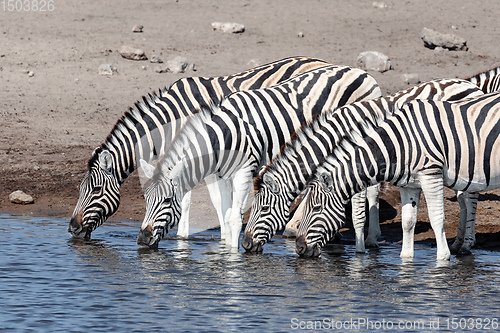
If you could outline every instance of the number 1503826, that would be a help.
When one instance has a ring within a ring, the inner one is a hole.
[[[54,11],[55,7],[54,0],[2,0],[1,3],[2,7],[1,7],[4,12],[43,12]]]

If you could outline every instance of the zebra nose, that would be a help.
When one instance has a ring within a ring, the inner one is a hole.
[[[254,242],[252,233],[248,232],[245,232],[242,239],[242,245],[244,249],[248,252],[262,252],[263,248],[263,241],[260,241]]]
[[[321,254],[321,248],[319,244],[317,243],[312,245],[308,244],[304,235],[302,235],[296,239],[296,252],[302,257],[319,257]]]
[[[307,243],[305,238],[306,237],[302,235],[296,239],[296,253],[302,256],[307,250]]]
[[[90,238],[90,234],[89,230],[87,226],[83,226],[83,215],[82,213],[78,213],[71,218],[67,231],[75,238],[85,239],[89,239]]]
[[[154,237],[152,232],[152,228],[148,226],[147,228],[143,229],[141,229],[138,235],[137,240],[137,244],[142,247],[154,248],[158,248],[158,246],[159,240],[155,237]]]

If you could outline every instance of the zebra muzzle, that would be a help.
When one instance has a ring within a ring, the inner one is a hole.
[[[159,238],[155,237],[152,232],[150,227],[143,229],[140,230],[140,231],[137,238],[137,244],[142,247],[154,248],[158,248]]]
[[[69,224],[67,231],[73,236],[71,237],[82,239],[90,239],[91,231],[91,230],[88,226],[84,226],[83,223],[83,213],[80,212],[72,217]]]
[[[242,247],[248,252],[262,252],[263,250],[264,241],[262,240],[258,241],[254,241],[253,238],[252,234],[248,232],[245,232],[242,239]]]
[[[303,235],[296,239],[296,252],[302,257],[319,257],[321,253],[321,249],[320,245],[316,243],[317,244],[309,245],[306,240],[306,237]]]

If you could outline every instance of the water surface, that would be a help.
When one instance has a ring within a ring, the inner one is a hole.
[[[371,331],[455,331],[461,327],[477,332],[481,322],[483,331],[489,321],[489,331],[497,331],[500,314],[500,253],[474,249],[472,256],[452,257],[450,262],[436,263],[436,249],[417,245],[413,262],[399,259],[400,244],[389,244],[363,255],[356,255],[351,245],[331,250],[318,259],[301,259],[294,252],[295,241],[277,238],[265,247],[263,254],[251,255],[238,251],[230,251],[219,242],[219,231],[208,230],[200,232],[185,240],[177,240],[174,236],[161,242],[158,251],[137,248],[135,241],[140,223],[107,223],[95,231],[91,241],[73,240],[66,231],[68,220],[0,215],[0,331],[46,332],[201,332],[251,331],[262,332],[288,332],[308,328]]]

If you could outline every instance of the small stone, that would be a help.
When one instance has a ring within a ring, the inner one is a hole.
[[[247,64],[248,66],[253,67],[257,67],[261,65],[261,62],[259,60],[255,59],[251,59]]]
[[[142,33],[143,31],[143,26],[141,25],[134,25],[132,29],[132,32],[137,33]]]
[[[379,52],[375,51],[366,51],[368,52],[363,52],[358,56],[356,64],[362,69],[367,70],[373,70],[383,72],[390,70],[393,68],[390,61],[389,57]]]
[[[34,199],[29,195],[23,192],[23,191],[18,190],[13,192],[9,195],[9,200],[11,203],[18,204],[30,204],[34,203]]]
[[[152,55],[150,59],[150,62],[153,63],[163,63],[163,60],[159,57],[155,55]]]
[[[189,63],[187,59],[183,57],[176,57],[175,59],[167,61],[165,66],[163,67],[159,66],[155,68],[155,72],[158,73],[164,73],[169,72],[177,74],[182,73],[191,70],[196,72],[195,65],[191,63]]]
[[[212,25],[213,30],[215,30],[227,33],[242,33],[246,30],[243,24],[236,23],[230,22],[214,22],[210,25]]]
[[[29,71],[28,74],[29,77],[33,77],[35,75],[33,71]]]
[[[40,170],[40,167],[37,165],[36,165],[32,168],[36,171]]]
[[[98,69],[99,75],[108,76],[112,75],[115,73],[117,73],[117,68],[111,64],[101,64]]]
[[[403,74],[401,77],[402,81],[410,85],[415,85],[419,83],[420,83],[419,77],[417,73],[406,73],[408,74]]]
[[[133,60],[146,60],[148,59],[145,53],[142,49],[136,49],[132,47],[126,45],[122,46],[122,47],[119,52],[122,57],[126,59]]]
[[[298,35],[299,38],[303,38],[304,37],[304,33],[303,32],[299,32]]]
[[[424,46],[431,49],[435,49],[437,47],[441,47],[445,49],[452,50],[467,51],[468,49],[466,44],[466,40],[462,38],[452,34],[446,34],[440,33],[431,29],[424,27],[421,32],[420,36],[424,43]]]
[[[388,7],[384,2],[373,2],[372,4],[373,8],[384,9]]]

